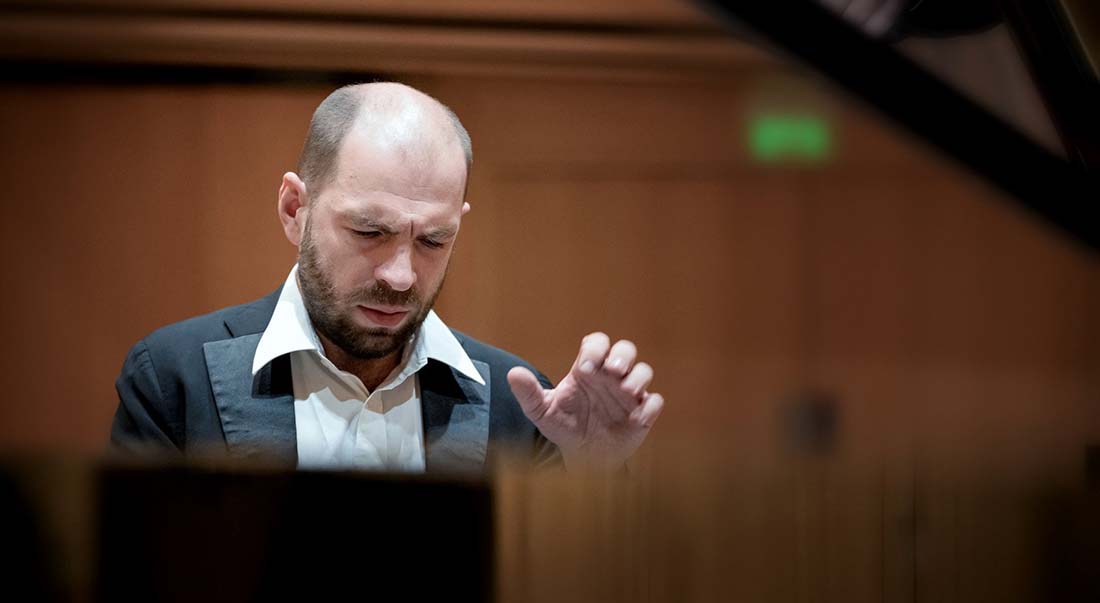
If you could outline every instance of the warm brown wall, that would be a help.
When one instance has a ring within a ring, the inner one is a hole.
[[[707,599],[730,593],[773,600],[875,600],[883,591],[911,601],[913,580],[950,600],[973,600],[974,593],[1012,594],[1031,584],[1034,572],[991,584],[1005,563],[1034,568],[1026,502],[969,490],[977,482],[1019,489],[1081,482],[1083,446],[1100,438],[1096,377],[1098,273],[1094,258],[851,105],[808,87],[791,72],[748,70],[730,83],[618,83],[520,78],[412,76],[404,79],[443,98],[462,115],[475,138],[477,162],[469,195],[472,205],[439,310],[453,326],[522,354],[559,379],[584,333],[595,328],[635,339],[659,373],[654,388],[668,395],[669,408],[637,460],[644,487],[626,514],[593,518],[587,495],[613,507],[619,499],[581,490],[532,486],[502,502],[503,599],[548,600],[572,591],[635,598],[625,579],[641,571],[652,600]],[[0,441],[10,448],[101,450],[115,402],[111,384],[129,344],[161,324],[264,294],[280,282],[294,258],[274,219],[274,196],[281,172],[292,168],[310,111],[325,87],[219,86],[47,86],[8,88],[0,95],[9,214],[4,223],[4,288],[11,301],[0,326],[7,341]],[[835,125],[840,150],[830,166],[795,169],[754,164],[743,147],[743,122],[768,91],[793,89]],[[812,388],[835,394],[841,418],[837,454],[817,461],[792,454],[782,418],[790,397]],[[640,549],[606,567],[608,553],[624,538]]]
[[[875,370],[897,383],[894,395],[919,396],[918,379],[1002,378],[1066,386],[1096,364],[1088,287],[1096,272],[1092,261],[1005,207],[974,199],[991,195],[925,158],[914,164],[907,149],[890,149],[889,134],[842,128],[841,137],[855,141],[829,169],[813,173],[752,166],[740,145],[750,79],[736,85],[607,85],[588,82],[433,78],[422,82],[461,111],[477,137],[478,164],[470,196],[474,206],[442,306],[466,330],[525,353],[556,377],[566,368],[578,338],[590,328],[636,338],[676,389],[668,425],[690,416],[684,431],[732,422],[742,443],[775,435],[765,424],[775,417],[749,402],[674,404],[693,391],[718,390],[731,376],[721,358],[745,364],[733,380],[762,399],[777,399],[813,382],[845,389]],[[13,299],[4,332],[24,343],[12,351],[4,389],[29,405],[3,404],[5,441],[22,445],[67,444],[81,450],[96,450],[110,405],[110,380],[127,345],[159,324],[259,295],[277,285],[294,252],[275,228],[273,201],[279,175],[292,167],[309,113],[325,89],[266,87],[46,87],[4,90],[4,170],[13,200],[3,239],[10,262],[3,275]],[[864,442],[876,440],[888,417],[868,416]],[[1007,386],[998,408],[1027,390]],[[47,400],[85,400],[64,412]]]
[[[824,95],[813,101],[839,125],[843,149],[830,168],[798,170],[759,166],[746,157],[742,134],[754,93],[777,77],[749,73],[733,84],[610,84],[501,78],[409,78],[455,105],[476,135],[478,158],[470,195],[473,207],[440,309],[461,328],[525,354],[555,377],[566,370],[580,336],[593,328],[636,339],[656,364],[674,403],[661,428],[686,434],[718,425],[738,430],[729,445],[759,447],[774,436],[775,401],[814,384],[844,391],[876,371],[906,398],[920,394],[914,380],[984,376],[1071,383],[1059,375],[1090,368],[1089,284],[1096,271],[1085,255],[988,198],[993,196]],[[14,300],[4,330],[25,344],[9,358],[8,389],[40,411],[4,404],[6,440],[14,444],[98,448],[112,402],[110,381],[127,346],[159,324],[264,294],[280,281],[294,254],[276,227],[273,198],[281,172],[292,169],[309,112],[326,90],[319,87],[235,86],[49,86],[5,89],[3,96],[5,177],[15,203],[5,224],[8,256],[34,259],[10,263],[4,273]],[[893,423],[912,424],[868,401],[868,407],[850,403],[845,426],[865,446]],[[77,421],[40,400],[79,400]],[[746,394],[714,401],[731,380]]]
[[[1012,207],[1004,198],[810,77],[735,45],[711,54],[711,41],[676,54],[665,40],[589,38],[563,49],[560,30],[550,37],[494,36],[486,47],[459,44],[455,64],[421,40],[384,55],[364,54],[364,69],[386,68],[455,107],[474,136],[476,159],[467,218],[439,310],[452,325],[531,359],[555,379],[567,369],[581,335],[595,328],[635,340],[658,371],[654,388],[666,394],[670,406],[637,460],[642,491],[594,520],[586,489],[505,485],[501,518],[503,599],[529,601],[590,587],[597,599],[713,600],[730,594],[749,600],[975,600],[975,593],[1018,594],[1033,574],[1005,572],[1033,542],[999,497],[951,485],[982,483],[1015,490],[1081,482],[1084,444],[1100,441],[1099,275],[1095,257]],[[0,91],[0,172],[9,197],[0,243],[8,262],[1,272],[9,309],[0,320],[4,341],[0,448],[66,449],[94,455],[103,445],[115,401],[112,384],[127,347],[156,326],[267,293],[283,279],[295,256],[277,227],[273,205],[280,175],[293,167],[311,110],[329,89],[321,85],[57,85],[8,85]],[[833,125],[838,150],[830,163],[815,167],[767,166],[753,162],[745,148],[745,124],[759,108],[776,106],[819,114]],[[840,420],[837,453],[818,460],[795,455],[783,430],[790,397],[819,389],[836,397]],[[329,24],[303,24],[315,44],[302,62],[344,68],[360,58],[328,43]],[[277,35],[265,35],[244,62],[261,68],[282,58]],[[369,49],[385,44],[367,20],[349,35]],[[203,57],[230,56],[237,46],[201,46]],[[623,541],[633,548],[619,565],[605,565]],[[472,39],[434,31],[431,44]],[[204,39],[194,29],[170,28],[183,40]],[[162,49],[167,56],[200,48],[184,45]]]
[[[5,134],[0,142],[8,204],[2,239],[4,257],[9,258],[2,275],[9,302],[1,324],[4,337],[13,343],[4,354],[3,390],[9,394],[0,406],[0,432],[4,447],[61,448],[91,453],[103,446],[113,403],[113,380],[126,349],[144,334],[162,324],[254,297],[274,288],[293,258],[293,250],[275,227],[274,202],[278,178],[294,162],[309,113],[324,91],[230,87],[96,86],[7,87],[0,94],[0,119]]]

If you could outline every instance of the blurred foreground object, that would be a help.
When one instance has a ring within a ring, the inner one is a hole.
[[[1046,484],[1022,488],[1001,480],[977,480],[918,474],[907,481],[879,472],[853,472],[819,461],[792,461],[766,473],[729,472],[710,459],[693,458],[691,467],[636,480],[502,471],[491,480],[459,481],[365,473],[299,472],[200,466],[128,467],[27,459],[0,464],[4,518],[5,583],[35,601],[181,601],[320,600],[337,596],[520,602],[561,601],[795,601],[810,596],[817,601],[1095,601],[1100,531],[1096,518],[1097,491]]]
[[[889,37],[898,38],[907,35],[930,36],[946,36],[971,33],[985,29],[1000,21],[1000,12],[996,0],[816,0],[821,4],[873,37]]]
[[[26,459],[4,463],[0,469],[0,506],[4,512],[4,583],[34,601],[189,601],[322,600],[334,596],[377,597],[491,599],[492,537],[491,493],[486,482],[375,475],[175,465],[155,466],[96,465],[69,461]]]
[[[115,467],[99,471],[97,594],[104,601],[143,600],[168,601],[333,600],[337,597],[444,599],[456,595],[469,600],[490,599],[492,532],[490,491],[485,483],[428,480],[365,474],[221,471],[183,468],[151,469]]]
[[[1071,161],[1093,169],[1100,167],[1100,123],[1095,116],[1095,108],[1100,98],[1100,83],[1097,79],[1097,31],[1100,26],[1100,13],[1092,3],[1078,0],[1046,0],[1032,1],[1008,0],[817,0],[820,4],[870,36],[895,41],[911,36],[931,38],[958,36],[985,31],[1002,22],[1006,22],[1057,129]],[[961,82],[961,90],[971,88],[968,82]]]
[[[700,3],[720,16],[735,33],[746,29],[764,43],[822,73],[844,89],[867,102],[888,117],[1001,188],[1017,202],[1090,249],[1100,248],[1100,231],[1089,217],[1095,198],[1100,192],[1100,119],[1091,108],[1100,103],[1100,79],[1075,65],[1083,55],[1079,37],[1064,29],[1066,12],[1051,12],[1062,5],[1052,0],[1043,4],[1050,12],[1022,2],[1005,2],[1004,11],[1029,61],[1053,122],[1062,137],[1069,162],[1037,144],[1011,124],[993,114],[888,45],[855,31],[838,17],[832,4],[799,0],[764,3],[747,3],[730,0],[705,0]]]

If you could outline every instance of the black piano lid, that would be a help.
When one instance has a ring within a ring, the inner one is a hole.
[[[806,0],[701,0],[702,6],[738,32],[747,32],[816,70],[872,106],[916,136],[923,139],[994,184],[1035,215],[1096,252],[1100,247],[1100,230],[1090,216],[1100,192],[1100,129],[1097,125],[1100,105],[1091,102],[1097,98],[1095,73],[1084,69],[1073,31],[1067,27],[1059,0],[1004,0],[1001,4],[1072,161],[1056,156],[883,42],[870,38],[823,7]]]

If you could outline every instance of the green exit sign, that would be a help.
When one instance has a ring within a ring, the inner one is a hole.
[[[749,124],[749,145],[753,157],[761,162],[770,163],[819,163],[827,161],[832,155],[833,143],[829,124],[821,118],[803,115],[773,115],[756,116]]]

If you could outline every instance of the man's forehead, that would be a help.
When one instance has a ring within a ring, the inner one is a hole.
[[[382,191],[374,191],[364,195],[336,195],[331,201],[333,210],[340,218],[352,223],[360,224],[371,223],[390,226],[397,230],[405,228],[410,224],[419,227],[436,229],[457,227],[462,212],[452,204],[430,199],[410,199]]]

